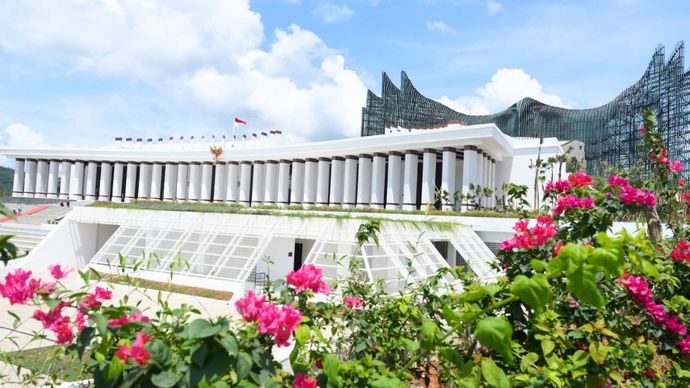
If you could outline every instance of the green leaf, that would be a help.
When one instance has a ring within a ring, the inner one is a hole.
[[[520,359],[520,367],[521,371],[526,372],[527,372],[535,368],[535,363],[538,361],[539,357],[537,353],[531,352],[526,354]]]
[[[405,347],[411,352],[415,352],[420,349],[420,344],[417,342],[407,338],[403,338],[401,339]]]
[[[545,272],[547,269],[547,264],[543,261],[535,259],[533,259],[529,261],[531,265],[535,270],[537,272]]]
[[[584,264],[575,271],[567,275],[566,284],[567,289],[580,301],[595,307],[600,308],[605,307],[606,301],[603,295],[598,288],[595,278],[594,266],[590,264]]]
[[[641,260],[641,269],[644,274],[648,277],[654,279],[658,279],[660,275],[659,271],[658,270],[654,264],[647,260]]]
[[[175,386],[180,377],[169,371],[163,371],[157,374],[156,374],[151,377],[151,383],[158,387],[165,388],[169,388]]]
[[[545,340],[541,341],[541,347],[543,354],[545,357],[550,354],[553,350],[555,346],[554,342],[550,340]]]
[[[169,363],[171,359],[171,353],[168,347],[163,341],[156,339],[151,344],[148,348],[151,354],[151,358],[156,362],[161,365],[165,365]]]
[[[516,276],[511,286],[511,292],[522,300],[526,304],[534,309],[538,313],[543,312],[546,305],[551,299],[552,295],[547,278],[542,274],[535,274],[531,279],[523,275]]]
[[[109,364],[105,374],[106,380],[111,381],[115,380],[121,374],[125,367],[125,364],[118,358],[114,356]]]
[[[502,317],[487,317],[479,321],[476,326],[474,333],[474,335],[482,345],[495,350],[501,354],[510,364],[513,364],[513,356],[511,351],[512,339],[512,326],[506,318]]]
[[[98,331],[101,336],[105,336],[106,335],[108,331],[107,327],[107,321],[105,317],[101,314],[97,312],[91,314],[91,318],[94,322]]]
[[[191,350],[191,361],[195,364],[199,366],[204,366],[205,361],[208,353],[208,347],[205,342]]]
[[[295,336],[296,340],[299,345],[303,345],[307,343],[307,342],[311,337],[311,331],[309,326],[307,325],[301,324],[295,331]]]
[[[589,344],[589,355],[595,362],[600,363],[604,362],[611,347],[607,346],[602,343],[598,342],[594,342]]]
[[[481,361],[481,371],[485,381],[492,387],[507,388],[511,386],[509,381],[506,376],[503,370],[495,364],[495,362],[490,358],[484,357]]]
[[[329,383],[334,385],[337,383],[339,374],[339,361],[334,355],[330,354],[326,354],[323,358],[323,368],[324,372],[328,378]]]
[[[434,347],[436,336],[439,330],[438,326],[431,320],[427,320],[423,322],[421,330],[421,346],[425,349],[430,350]]]
[[[253,363],[251,358],[246,352],[240,352],[236,360],[236,365],[235,365],[237,376],[240,381],[245,379],[248,375]]]
[[[217,340],[217,342],[226,350],[228,354],[232,356],[236,356],[238,352],[238,344],[236,339],[232,336],[225,336]]]
[[[210,337],[220,332],[228,329],[228,325],[227,321],[223,321],[213,325],[206,319],[196,319],[190,323],[188,328],[187,335],[188,339],[200,339]]]
[[[370,386],[374,388],[405,388],[408,386],[398,379],[394,377],[390,377],[380,376],[375,380],[370,382]]]

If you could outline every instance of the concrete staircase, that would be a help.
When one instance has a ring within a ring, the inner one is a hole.
[[[51,231],[53,227],[45,225],[33,224],[21,224],[9,222],[0,224],[0,235],[11,235],[15,236],[9,241],[16,245],[20,254],[31,250]]]

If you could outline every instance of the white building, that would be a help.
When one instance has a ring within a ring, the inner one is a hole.
[[[13,197],[127,202],[135,199],[234,203],[245,205],[295,205],[359,209],[366,208],[415,210],[436,202],[436,190],[447,191],[442,209],[465,209],[467,204],[455,203],[454,192],[468,194],[473,185],[495,189],[508,182],[527,185],[532,190],[534,171],[528,166],[539,157],[544,159],[564,153],[557,139],[516,139],[505,135],[493,124],[469,126],[455,125],[427,131],[395,129],[384,135],[301,144],[283,144],[278,130],[238,142],[225,142],[221,160],[213,161],[209,148],[215,142],[174,140],[153,142],[116,139],[115,144],[101,148],[24,148],[0,149],[0,153],[16,160]],[[226,215],[80,207],[66,218],[20,265],[45,266],[57,257],[79,267],[89,265],[105,271],[121,252],[130,260],[155,252],[156,264],[145,269],[140,276],[165,279],[171,263],[180,258],[186,265],[173,269],[179,282],[215,288],[246,289],[256,272],[269,272],[274,279],[305,262],[313,262],[322,267],[330,279],[339,272],[329,255],[360,255],[369,278],[384,279],[392,291],[399,288],[401,279],[418,279],[434,273],[439,266],[456,265],[456,259],[465,261],[482,278],[489,280],[497,276],[486,265],[494,256],[471,227],[458,225],[454,232],[426,230],[417,251],[410,251],[406,239],[414,239],[413,233],[392,220],[384,225],[381,246],[368,245],[359,253],[352,237],[361,221],[353,218],[342,224],[326,217],[299,221],[293,216]],[[262,257],[272,256],[273,268],[262,267]],[[404,263],[412,254],[414,269],[412,276]],[[496,198],[484,198],[482,207],[494,207]],[[420,219],[418,215],[395,215],[397,219]]]

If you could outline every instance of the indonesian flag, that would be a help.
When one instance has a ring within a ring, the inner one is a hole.
[[[237,117],[234,118],[234,123],[236,124],[240,124],[247,125],[247,121],[244,120]]]

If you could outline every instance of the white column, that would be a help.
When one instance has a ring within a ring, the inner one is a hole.
[[[48,161],[42,159],[37,162],[36,180],[35,193],[35,198],[46,198],[47,191],[48,171]]]
[[[177,178],[178,172],[178,166],[176,163],[168,162],[165,166],[164,180],[163,189],[163,201],[172,201],[176,199]]]
[[[71,176],[70,191],[69,198],[72,199],[79,200],[83,199],[83,193],[84,171],[84,162],[76,160],[71,167]]]
[[[111,201],[116,202],[122,202],[123,198],[123,180],[124,168],[125,164],[122,162],[114,162],[112,170],[113,179],[112,180]]]
[[[157,200],[161,200],[162,196],[163,167],[163,162],[153,162],[151,173],[150,194],[150,199]]]
[[[227,192],[227,163],[220,161],[216,161],[214,168],[214,181],[213,202],[221,202],[225,201]]]
[[[412,150],[408,150],[405,154],[404,172],[403,195],[403,210],[413,210],[417,209],[417,184],[418,162],[419,157],[417,151]]]
[[[293,159],[292,166],[291,188],[290,199],[290,205],[299,205],[303,204],[304,200],[304,186],[305,164],[303,159]]]
[[[18,197],[23,196],[24,185],[25,175],[24,169],[25,169],[25,159],[15,159],[15,167],[13,183],[13,190],[12,197]]]
[[[288,206],[290,198],[289,197],[290,171],[290,166],[291,160],[281,159],[278,166],[277,195],[277,204],[282,207]]]
[[[442,209],[448,211],[454,210],[455,206],[455,200],[454,196],[456,171],[456,152],[454,148],[450,147],[446,147],[443,149],[442,160],[442,175],[441,190],[446,192],[448,197],[447,201],[443,201],[442,205]]]
[[[402,170],[402,164],[401,153],[394,151],[389,152],[388,161],[388,172],[387,191],[385,209],[402,209],[402,186],[401,182]]]
[[[199,201],[201,194],[201,181],[202,177],[201,168],[201,162],[191,162],[189,166],[189,182],[187,198],[188,201]]]
[[[239,182],[239,163],[236,161],[229,161],[227,166],[226,195],[227,193],[226,200],[227,202],[238,203],[239,199],[239,191],[240,187]]]
[[[254,161],[253,165],[252,178],[251,206],[261,205],[264,200],[265,176],[265,161]]]
[[[496,207],[496,162],[493,157],[489,157],[489,188],[494,191],[489,200],[489,207]]]
[[[139,173],[137,193],[137,199],[149,199],[150,197],[152,166],[152,162],[140,162]]]
[[[59,175],[59,170],[60,164],[58,160],[51,160],[49,163],[49,167],[47,187],[47,198],[58,198],[59,193],[58,189]]]
[[[372,156],[368,154],[360,154],[359,157],[357,195],[357,208],[368,208],[370,205],[371,196],[372,170]]]
[[[385,205],[384,197],[385,193],[385,187],[386,159],[387,155],[383,153],[374,153],[372,167],[371,200],[370,205],[372,208],[383,209]]]
[[[35,195],[37,168],[37,160],[27,159],[25,163],[25,173],[23,195],[25,197],[33,198]]]
[[[210,202],[212,198],[213,180],[213,163],[209,161],[204,161],[201,166],[202,170],[201,182],[200,195],[199,199],[204,202]]]
[[[471,184],[476,184],[476,180],[478,167],[478,157],[477,148],[474,146],[467,146],[464,148],[463,169],[462,194],[465,196],[473,191],[469,188]],[[464,205],[462,210],[467,210],[470,208]]]
[[[427,203],[434,205],[435,195],[435,184],[436,162],[436,150],[428,148],[423,150],[422,181],[421,202],[422,206],[426,206]]]
[[[249,206],[251,199],[251,195],[252,165],[250,161],[242,161],[240,165],[240,182],[239,203],[246,206]]]
[[[343,199],[342,203],[343,207],[348,209],[356,207],[357,191],[357,179],[358,161],[358,157],[353,155],[347,155],[345,159],[343,193]]]
[[[317,206],[328,206],[329,196],[330,168],[330,158],[320,157],[318,163],[317,180],[316,203]]]
[[[86,176],[84,192],[85,192],[85,200],[96,200],[97,174],[98,169],[98,165],[96,161],[89,161],[86,170]]]
[[[99,182],[98,199],[100,201],[110,201],[111,189],[112,170],[112,166],[110,162],[101,162],[101,170]]]
[[[187,201],[188,187],[189,163],[185,162],[179,162],[177,168],[177,173],[176,192],[175,196],[178,201]]]
[[[343,184],[344,180],[345,158],[338,156],[332,157],[330,177],[330,189],[329,202],[331,207],[338,207],[342,206],[343,198]]]
[[[137,173],[138,165],[133,162],[129,162],[127,165],[125,185],[125,202],[129,202],[136,199],[137,179]]]
[[[456,172],[455,181],[455,185],[454,192],[462,193],[463,175],[463,161],[461,152],[456,152],[456,163],[455,174]],[[455,206],[455,210],[460,210],[462,201],[456,201]]]
[[[484,152],[482,152],[482,172],[481,179],[482,177],[482,182],[481,187],[486,188],[489,186],[488,175],[489,174],[488,169],[489,167],[487,154]],[[488,198],[484,197],[482,200],[482,206],[486,207],[488,204]]]
[[[304,195],[303,204],[306,206],[314,206],[316,199],[317,184],[318,178],[318,160],[313,158],[307,158],[305,162],[304,183]]]
[[[264,204],[275,205],[277,200],[278,167],[278,160],[269,160],[266,162],[265,179]]]
[[[72,162],[68,161],[63,161],[61,166],[60,181],[60,193],[59,197],[62,199],[67,199],[69,198],[71,179],[71,170]]]

